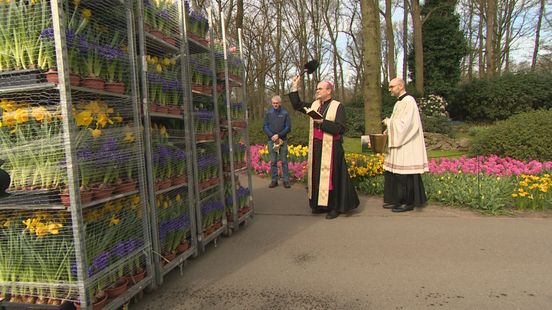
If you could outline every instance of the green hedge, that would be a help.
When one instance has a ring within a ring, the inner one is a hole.
[[[507,74],[491,80],[475,80],[470,83],[461,85],[449,101],[449,105],[448,110],[452,118],[459,120],[482,121],[489,121],[504,120],[517,113],[542,108],[548,109],[552,108],[552,73],[548,72],[523,72],[517,73]]]
[[[477,134],[471,142],[469,151],[470,155],[489,155],[494,154],[502,157],[506,156],[521,160],[531,160],[548,161],[552,160],[552,110],[538,110],[530,112],[521,113],[514,116],[507,120],[497,122],[495,125],[479,130]]]

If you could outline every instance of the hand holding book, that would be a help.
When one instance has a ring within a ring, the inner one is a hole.
[[[312,118],[316,120],[321,119],[323,119],[323,116],[317,111],[316,110],[304,107],[304,112]]]

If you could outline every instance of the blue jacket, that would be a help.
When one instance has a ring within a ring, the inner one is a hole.
[[[287,111],[282,106],[278,109],[270,108],[265,115],[263,130],[269,139],[275,134],[278,134],[281,139],[285,140],[287,139],[286,135],[291,131],[291,122],[290,117]]]

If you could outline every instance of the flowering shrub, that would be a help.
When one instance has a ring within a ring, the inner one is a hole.
[[[418,107],[420,112],[424,130],[425,132],[429,132],[447,134],[451,132],[451,126],[450,122],[449,115],[446,109],[447,103],[444,98],[436,95],[429,95],[429,96],[420,98],[418,101]]]
[[[440,117],[444,117],[448,118],[449,115],[446,109],[447,105],[446,101],[443,97],[436,95],[428,95],[427,97],[423,97],[418,100],[418,107],[420,112],[426,116]]]

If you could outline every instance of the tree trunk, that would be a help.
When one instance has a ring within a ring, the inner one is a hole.
[[[282,59],[281,52],[282,30],[282,18],[276,18],[276,36],[274,44],[275,68],[275,91],[280,94],[284,94],[284,82],[281,77],[281,69]],[[282,1],[278,0],[279,1],[275,1],[276,11],[276,16],[282,16]]]
[[[478,51],[478,64],[479,62],[478,78],[483,78],[486,74],[485,58],[484,49],[484,45],[483,26],[483,22],[480,20],[478,27],[478,44],[479,42]],[[483,12],[484,12],[483,8],[484,2],[486,0],[480,0],[479,6],[480,8],[480,19],[483,18]]]
[[[381,79],[381,39],[380,34],[379,5],[378,0],[365,0],[361,2],[362,22],[363,46],[365,59],[364,66],[365,70],[364,89],[365,125],[365,133],[381,133],[381,110],[382,102],[380,77]]]
[[[487,0],[486,13],[486,45],[485,43],[486,51],[487,77],[491,78],[495,76],[497,71],[496,63],[495,42],[495,34],[496,28],[495,24],[497,12],[497,0]]]
[[[531,66],[531,70],[535,70],[537,62],[538,54],[539,49],[540,33],[542,25],[542,19],[544,14],[545,8],[545,2],[544,0],[540,0],[540,7],[539,14],[535,36],[534,48],[533,53]]]
[[[397,76],[396,70],[395,55],[395,47],[393,26],[392,15],[392,0],[386,0],[385,16],[386,28],[387,53],[387,65],[389,75],[391,79]]]
[[[422,29],[422,22],[420,12],[419,0],[412,0],[412,14],[413,24],[414,42],[415,64],[415,85],[417,92],[422,96],[424,92],[424,75],[423,52]]]
[[[408,17],[410,9],[409,6],[409,0],[404,0],[403,24],[403,65],[402,72],[403,80],[407,82],[408,72]]]
[[[470,81],[473,79],[473,66],[474,60],[473,62],[474,57],[473,42],[473,16],[474,14],[473,1],[469,0],[469,12],[468,27],[467,25],[468,31],[468,49],[469,53],[467,59],[467,80]]]
[[[243,0],[237,0],[237,6],[235,22],[236,23],[235,32],[235,37],[233,37],[237,40],[239,36],[238,33],[239,30],[237,29],[243,29],[243,23],[244,5]]]

